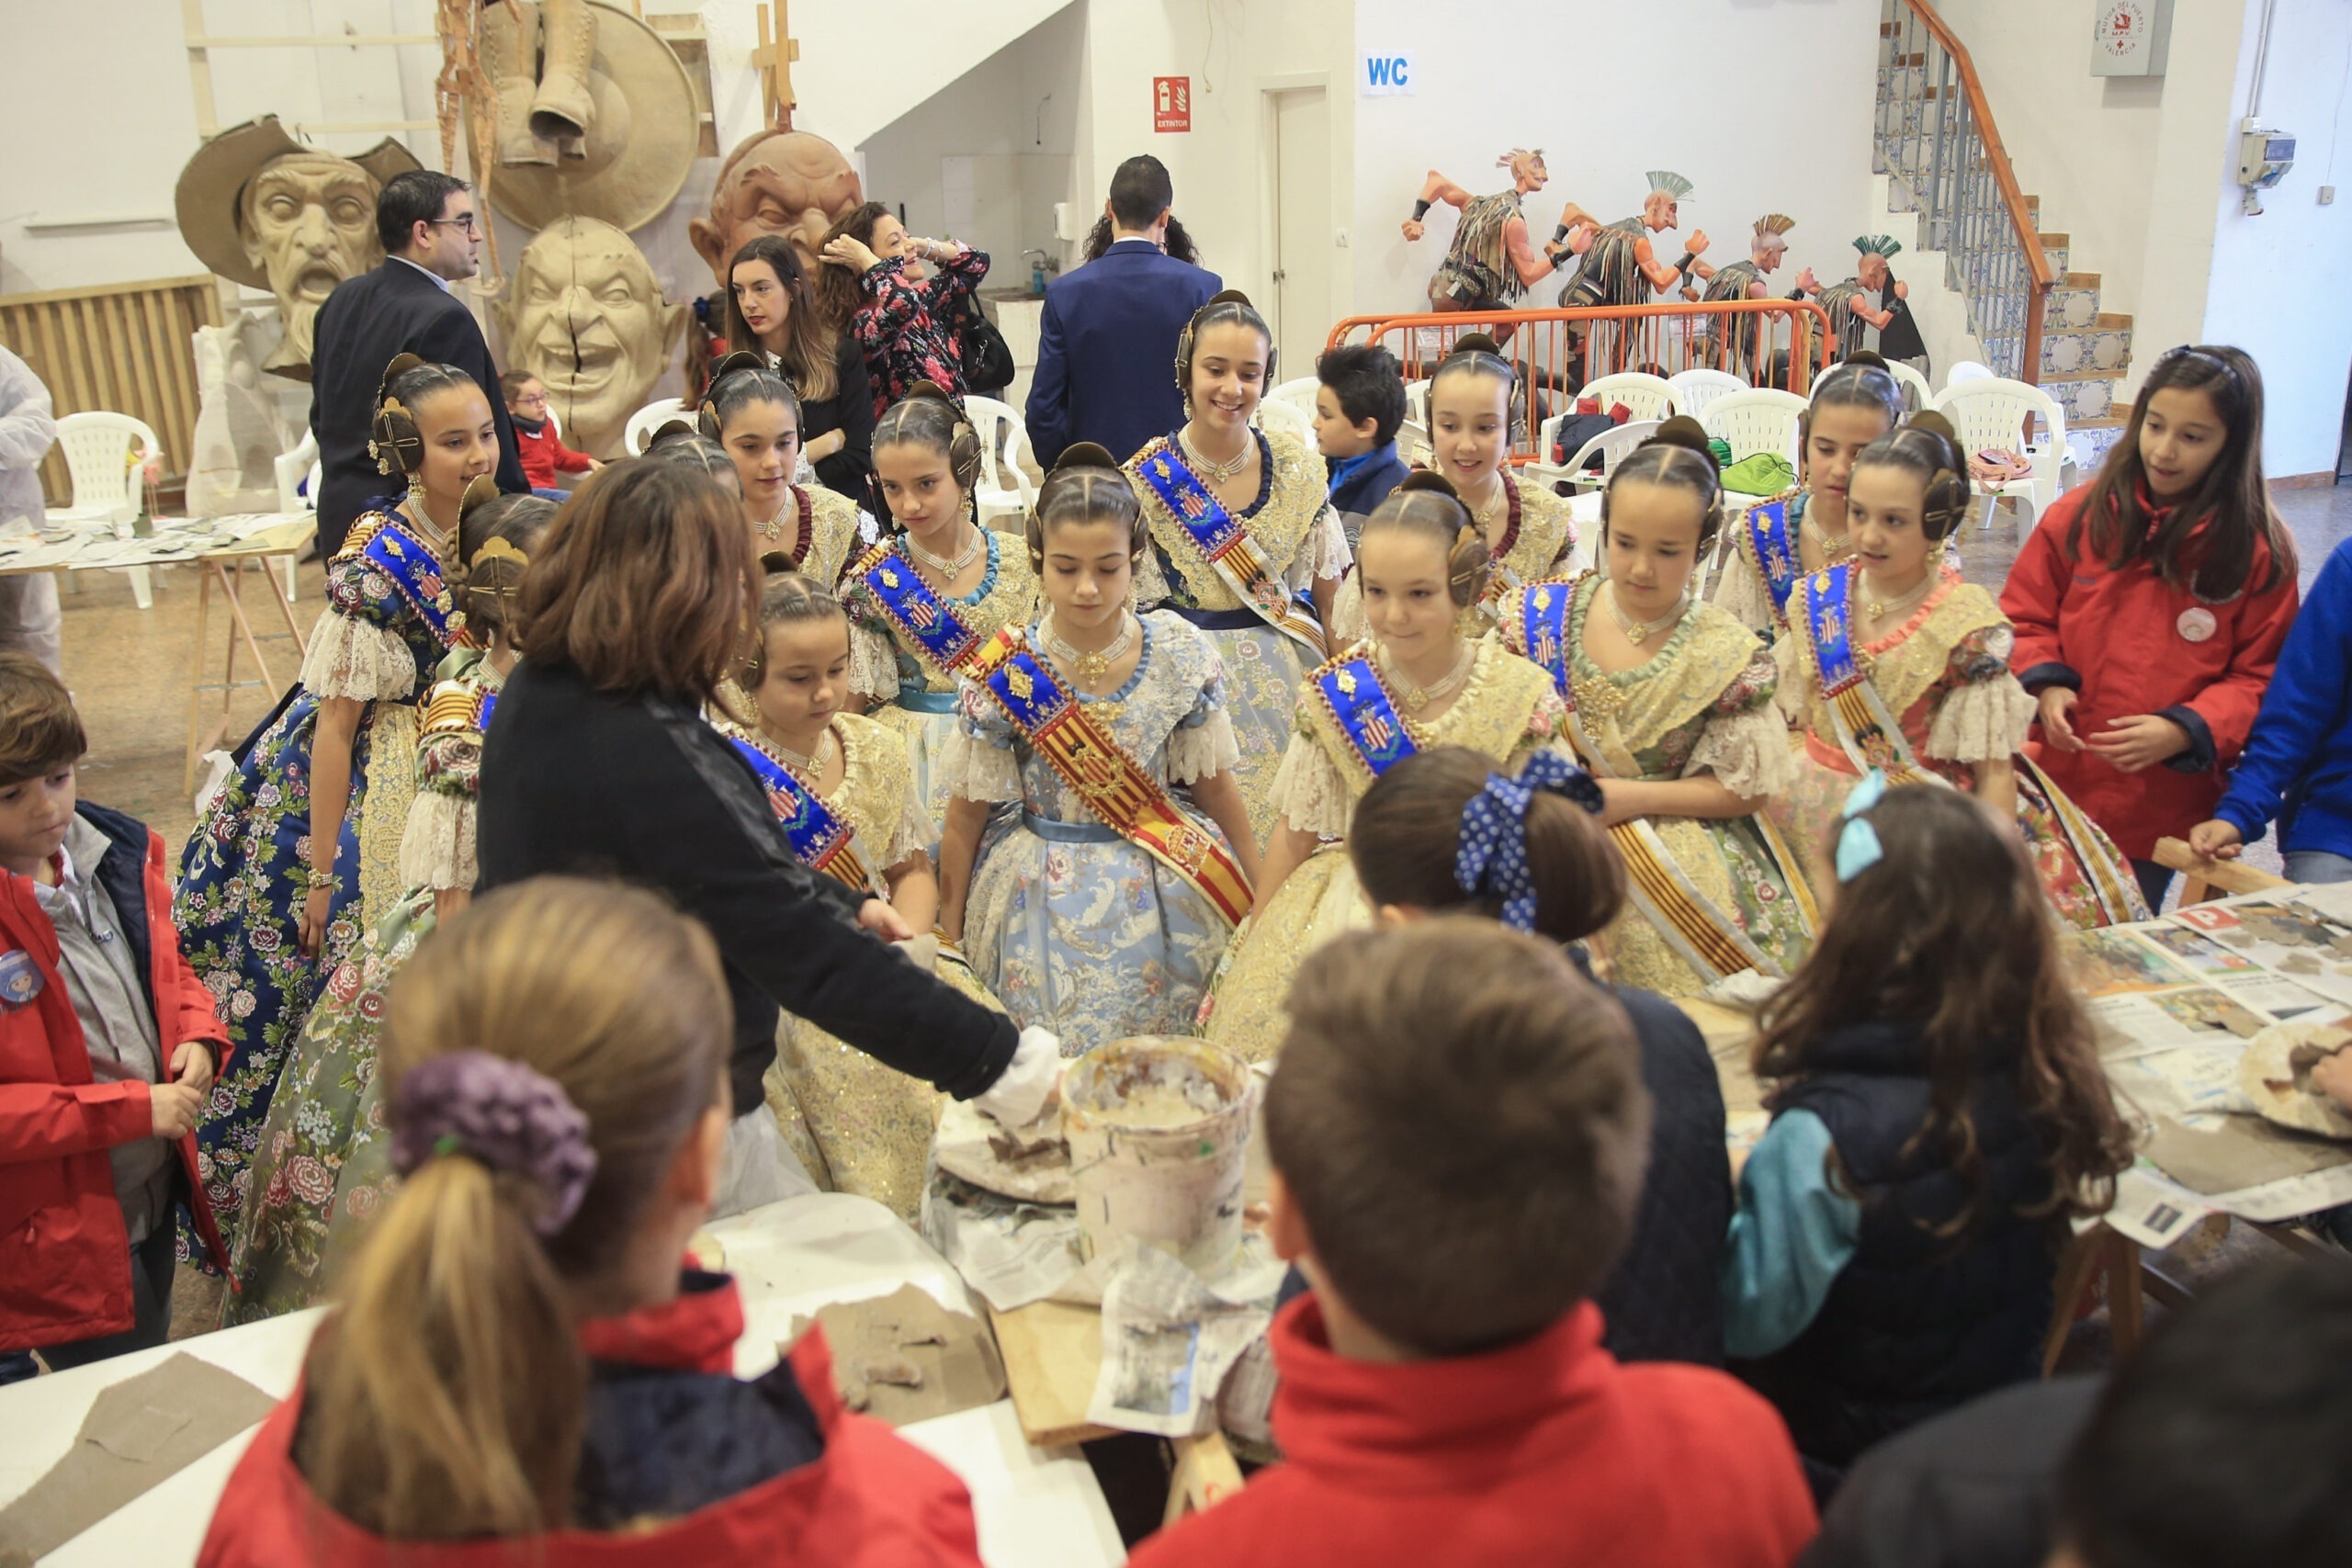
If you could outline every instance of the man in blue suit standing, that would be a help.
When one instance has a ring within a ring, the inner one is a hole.
[[[1080,441],[1097,441],[1123,461],[1148,440],[1175,429],[1185,418],[1173,368],[1178,337],[1193,314],[1223,288],[1218,276],[1170,254],[1172,183],[1162,163],[1143,154],[1122,163],[1113,178],[1105,214],[1112,242],[1099,256],[1048,285],[1043,308],[1039,356],[1026,409],[1027,434],[1039,463],[1049,468],[1066,447]],[[1171,248],[1189,253],[1188,241]]]

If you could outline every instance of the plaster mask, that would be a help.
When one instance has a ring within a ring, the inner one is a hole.
[[[616,455],[628,416],[647,402],[653,388],[666,372],[687,320],[686,307],[664,302],[659,283],[639,248],[626,234],[601,220],[574,217],[542,231],[523,251],[507,297],[497,307],[509,364],[529,371],[546,385],[549,404],[567,446],[600,457]]]
[[[819,276],[822,243],[832,223],[864,200],[860,177],[840,151],[826,140],[807,132],[772,131],[745,143],[728,160],[714,192],[709,217],[690,221],[689,234],[695,250],[710,266],[718,288],[727,288],[729,260],[743,244],[763,234],[782,234],[794,244],[810,278]]]
[[[265,273],[286,325],[285,340],[268,367],[310,362],[316,311],[339,282],[376,266],[382,259],[374,220],[378,183],[360,164],[331,154],[288,154],[270,161],[246,183],[239,197],[239,230],[248,258]]]

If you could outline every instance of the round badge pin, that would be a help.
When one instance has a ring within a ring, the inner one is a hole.
[[[2182,612],[2177,620],[2177,629],[2183,638],[2192,643],[2201,643],[2212,637],[2218,629],[2217,620],[2212,612],[2200,606],[2195,606]]]

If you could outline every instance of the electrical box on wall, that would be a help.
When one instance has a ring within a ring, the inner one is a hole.
[[[2297,140],[2291,135],[2260,126],[2250,118],[2243,124],[2236,179],[2245,188],[2243,209],[2248,216],[2262,212],[2258,193],[2275,186],[2294,164]]]
[[[2162,76],[2165,73],[2172,16],[2172,0],[2098,0],[2095,6],[2091,73],[2095,76]]]

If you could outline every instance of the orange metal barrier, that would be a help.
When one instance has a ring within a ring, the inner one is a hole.
[[[1513,458],[1521,463],[1538,457],[1533,445],[1543,419],[1572,410],[1574,390],[1605,375],[1630,370],[1668,377],[1691,368],[1726,371],[1756,386],[1775,386],[1805,396],[1813,376],[1830,364],[1836,344],[1826,311],[1811,300],[1772,299],[1464,312],[1402,312],[1344,318],[1332,328],[1326,347],[1375,342],[1398,356],[1408,383],[1426,379],[1464,333],[1484,333],[1498,339],[1537,402],[1521,423],[1515,421]]]

